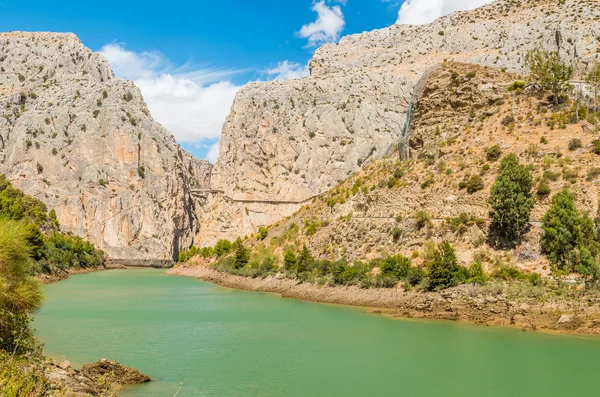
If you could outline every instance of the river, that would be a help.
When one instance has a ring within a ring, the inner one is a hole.
[[[545,397],[556,396],[599,396],[600,338],[553,335],[500,328],[488,328],[454,323],[395,320],[365,313],[364,309],[352,308],[283,299],[275,295],[231,290],[193,279],[165,275],[163,270],[114,270],[73,276],[66,281],[44,287],[47,299],[33,323],[48,355],[58,359],[68,358],[75,367],[107,357],[138,369],[156,380],[147,384],[126,388],[123,397],[205,396],[448,396],[452,397],[509,396]]]

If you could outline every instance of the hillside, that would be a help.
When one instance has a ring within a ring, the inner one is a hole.
[[[55,212],[63,228],[93,242],[112,260],[163,260],[170,262],[182,246],[189,246],[198,229],[195,204],[189,189],[206,184],[212,166],[207,162],[195,159],[179,147],[170,133],[151,118],[140,92],[132,82],[115,79],[109,66],[102,56],[89,50],[72,34],[11,32],[0,34],[0,169],[18,188],[41,200]]]
[[[296,211],[308,200],[333,188],[366,163],[390,154],[403,134],[408,109],[431,70],[445,61],[462,62],[522,73],[525,54],[536,46],[558,51],[562,58],[574,62],[578,76],[597,58],[600,9],[597,1],[568,0],[564,1],[512,1],[500,0],[479,9],[451,14],[424,26],[395,25],[387,28],[345,37],[337,44],[329,44],[318,49],[310,63],[311,76],[300,80],[251,84],[239,92],[223,129],[220,154],[213,173],[211,184],[216,193],[208,197],[207,210],[200,215],[202,227],[196,243],[211,246],[220,238],[232,239],[239,235],[251,234],[260,226],[271,224]]]
[[[415,111],[408,149],[410,160],[400,161],[398,154],[372,162],[333,189],[304,207],[292,216],[270,227],[264,243],[270,247],[299,246],[306,244],[316,256],[333,260],[370,260],[385,254],[403,254],[421,264],[428,241],[439,242],[447,240],[456,246],[460,262],[465,265],[472,263],[475,253],[484,258],[484,264],[490,272],[498,262],[510,262],[525,270],[549,274],[550,265],[540,251],[541,219],[550,206],[552,196],[566,187],[575,194],[577,209],[594,217],[598,209],[599,157],[593,150],[598,139],[595,115],[574,122],[571,106],[556,111],[544,98],[533,93],[507,90],[519,77],[510,73],[468,64],[445,63],[429,77]],[[488,196],[499,171],[499,157],[514,152],[521,162],[530,166],[537,195],[531,217],[532,225],[523,242],[514,250],[508,252],[490,244]],[[500,155],[490,157],[488,153],[493,146],[500,149]],[[549,191],[539,191],[542,182],[548,187]]]

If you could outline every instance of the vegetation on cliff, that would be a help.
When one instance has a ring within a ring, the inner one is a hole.
[[[43,294],[35,275],[40,273],[54,274],[76,268],[98,267],[104,264],[104,254],[90,243],[76,236],[60,232],[54,211],[48,212],[44,203],[29,196],[14,187],[4,176],[0,176],[0,391],[2,396],[42,396],[49,390],[49,383],[45,377],[41,346],[34,336],[30,326],[31,314],[40,307],[43,301]]]

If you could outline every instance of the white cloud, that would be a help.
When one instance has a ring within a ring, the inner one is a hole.
[[[213,164],[215,164],[219,155],[220,146],[220,142],[218,140],[217,142],[213,144],[207,154],[206,159],[212,163]]]
[[[308,46],[316,46],[323,43],[334,42],[338,40],[345,25],[345,18],[339,5],[329,7],[326,5],[324,0],[321,1],[315,2],[314,1],[312,9],[318,14],[317,20],[302,27],[298,33],[302,37],[308,39]],[[345,5],[345,0],[341,2]]]
[[[490,3],[494,0],[406,0],[402,5],[399,11],[397,24],[408,24],[417,25],[429,23],[442,16],[456,11],[465,10],[470,10]]]
[[[310,76],[308,65],[302,65],[295,62],[291,62],[287,61],[280,62],[275,68],[264,70],[270,80],[287,80],[300,78]]]
[[[225,79],[236,72],[226,70],[194,68],[188,65],[176,68],[159,52],[146,52],[138,53],[128,50],[117,44],[104,45],[101,52],[112,67],[117,77],[133,80],[142,92],[152,116],[172,133],[179,142],[195,142],[220,137],[222,125],[229,112],[236,93],[240,87]]]

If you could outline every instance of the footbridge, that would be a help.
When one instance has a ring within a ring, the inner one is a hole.
[[[206,199],[210,195],[220,195],[222,199],[230,202],[245,203],[270,204],[273,205],[302,205],[307,203],[320,196],[321,194],[311,196],[303,200],[283,200],[267,198],[245,199],[236,198],[226,195],[224,191],[215,189],[206,188],[204,189],[191,189],[190,191],[193,196],[200,199]]]

